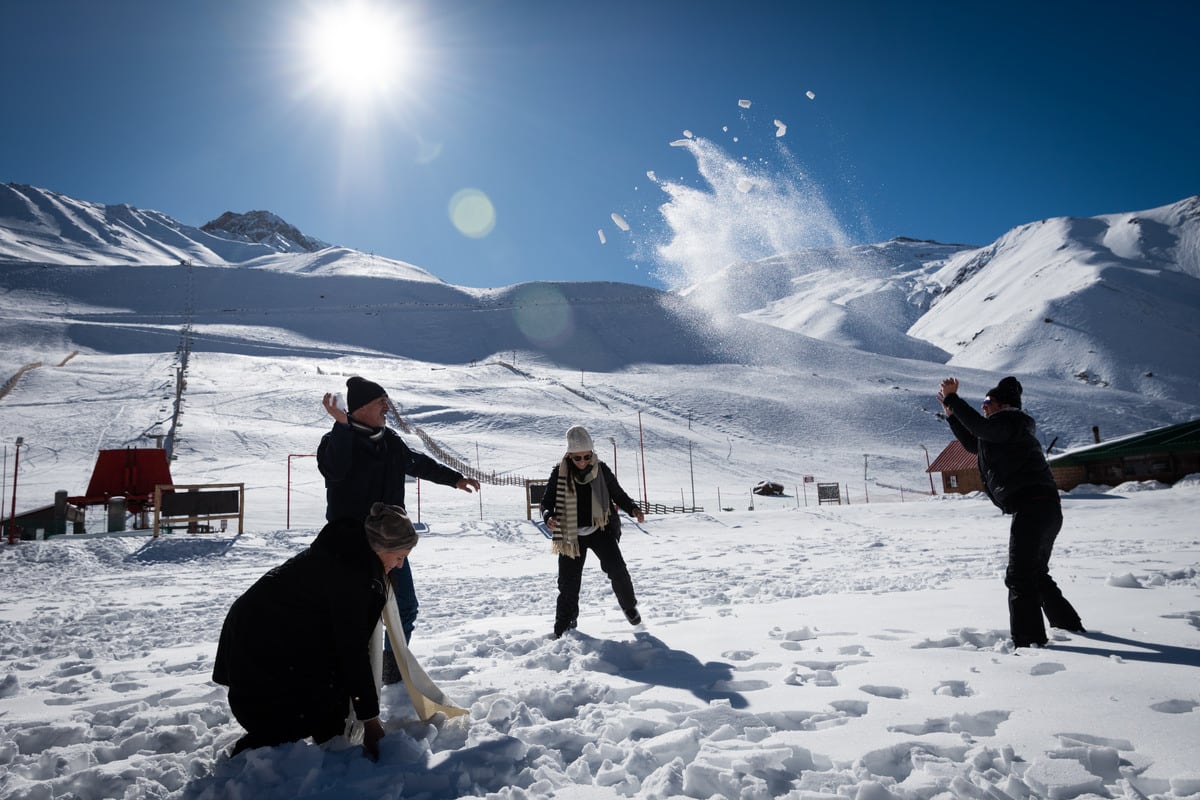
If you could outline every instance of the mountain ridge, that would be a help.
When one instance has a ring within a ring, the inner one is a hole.
[[[610,371],[647,359],[655,363],[784,362],[812,357],[811,339],[853,351],[969,369],[1043,376],[1187,402],[1200,390],[1200,377],[1191,354],[1200,348],[1200,213],[1200,195],[1154,209],[1088,218],[1057,217],[1024,224],[981,247],[901,237],[874,244],[809,249],[730,265],[702,282],[675,292],[632,286],[614,293],[605,283],[537,282],[491,290],[452,287],[419,267],[342,247],[324,246],[270,212],[227,213],[197,229],[158,212],[82,201],[35,187],[4,183],[0,188],[0,258],[11,263],[3,282],[8,291],[59,292],[69,308],[89,308],[47,325],[74,323],[76,340],[103,349],[117,318],[134,327],[148,325],[149,311],[97,315],[96,309],[122,307],[122,293],[76,288],[66,276],[51,285],[18,267],[22,264],[104,267],[115,283],[132,280],[159,287],[158,314],[169,313],[174,278],[127,277],[118,267],[192,267],[190,292],[204,301],[184,315],[198,340],[234,321],[242,334],[215,338],[239,343],[237,352],[257,352],[261,337],[246,315],[220,297],[270,297],[258,313],[307,342],[325,339],[351,348],[433,361],[472,362],[498,352],[526,350],[573,369]],[[326,283],[293,287],[286,279],[231,281],[207,270],[233,267],[326,279]],[[365,329],[331,330],[313,322],[347,309],[379,319]],[[644,324],[656,333],[633,342],[625,333]],[[438,331],[433,340],[419,342],[413,331]]]

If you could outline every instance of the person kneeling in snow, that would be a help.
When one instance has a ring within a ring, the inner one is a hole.
[[[614,504],[641,523],[645,521],[643,512],[621,487],[612,471],[595,456],[591,436],[583,426],[573,426],[566,433],[566,453],[550,474],[540,506],[543,518],[553,537],[552,552],[558,554],[558,594],[553,635],[558,639],[565,631],[576,628],[579,611],[579,594],[587,550],[595,552],[628,621],[633,625],[641,624],[634,587],[619,547],[620,525]]]
[[[328,523],[308,548],[263,576],[233,603],[222,626],[212,680],[227,687],[231,712],[247,732],[233,747],[231,757],[247,749],[283,744],[309,737],[319,744],[343,733],[351,704],[358,720],[364,721],[364,749],[373,758],[379,758],[379,741],[384,735],[379,716],[379,700],[370,658],[370,641],[385,605],[387,573],[402,564],[419,539],[408,516],[398,507],[375,502],[365,522],[344,518]]]

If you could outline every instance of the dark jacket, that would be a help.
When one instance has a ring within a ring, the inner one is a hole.
[[[344,519],[327,524],[308,548],[264,575],[232,604],[222,628],[213,671],[213,681],[230,687],[230,695],[292,698],[295,704],[326,702],[333,696],[352,701],[358,719],[378,717],[379,705],[369,654],[369,644],[385,602],[384,566],[368,545],[365,530],[359,521]]]
[[[1006,513],[1013,513],[1030,500],[1058,499],[1056,483],[1035,434],[1036,424],[1032,417],[1016,408],[1003,409],[986,418],[955,393],[945,397],[944,404],[953,412],[948,421],[954,434],[967,451],[975,454],[986,492],[992,501]]]
[[[405,475],[422,478],[439,484],[454,487],[464,476],[460,473],[439,463],[426,455],[411,451],[398,434],[386,427],[375,442],[362,428],[336,423],[323,437],[318,448],[318,467],[325,478],[327,498],[326,520],[334,520],[343,517],[365,520],[373,503],[380,502],[405,507]]]
[[[637,503],[629,497],[619,484],[615,476],[602,460],[599,464],[601,475],[596,478],[605,480],[612,503],[632,517],[638,509]],[[551,471],[540,505],[542,517],[545,522],[557,512],[557,491],[561,462]],[[576,527],[581,528],[593,525],[590,498],[590,484],[576,484],[579,488],[587,487],[588,502],[577,502],[578,516]],[[619,522],[617,515],[613,513],[605,530],[611,531],[614,527],[619,531]]]

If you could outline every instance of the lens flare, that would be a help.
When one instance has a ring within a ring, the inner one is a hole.
[[[454,193],[449,203],[449,215],[453,224],[463,235],[473,238],[484,238],[494,229],[496,222],[495,208],[486,194],[479,189],[467,188]]]
[[[542,346],[562,343],[569,338],[573,330],[573,314],[569,302],[556,286],[549,284],[527,284],[517,289],[514,302],[514,320],[519,330],[532,342]]]

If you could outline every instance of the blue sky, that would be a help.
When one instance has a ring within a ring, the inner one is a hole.
[[[1082,216],[1155,207],[1200,192],[1200,94],[1194,60],[1200,5],[1182,2],[740,2],[507,0],[377,4],[376,33],[387,33],[391,83],[368,92],[366,78],[322,77],[337,58],[308,44],[305,31],[347,4],[312,0],[44,1],[5,4],[0,35],[0,180],[34,184],[86,200],[155,209],[197,226],[229,210],[268,209],[322,240],[414,263],[453,283],[483,288],[533,280],[613,280],[657,285],[655,248],[687,230],[669,230],[658,208],[669,198],[646,174],[703,188],[694,157],[668,144],[689,131],[781,178],[801,171],[854,242],[902,236],[985,245],[1014,226],[1049,216]],[[465,188],[484,193],[495,212],[493,227],[459,229],[450,218],[451,199]],[[355,56],[370,50],[370,36],[361,34]],[[630,223],[628,233],[612,224],[614,211]],[[776,137],[775,119],[787,124],[786,136]]]

